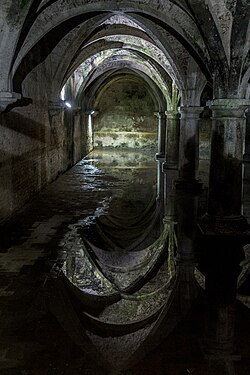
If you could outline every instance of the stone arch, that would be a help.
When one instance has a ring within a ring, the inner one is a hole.
[[[112,2],[98,2],[93,10],[93,5],[86,2],[83,4],[76,0],[75,8],[69,7],[68,3],[65,4],[64,11],[57,12],[58,3],[56,2],[41,10],[31,27],[23,46],[24,52],[22,63],[20,68],[21,61],[14,63],[13,75],[14,75],[15,88],[20,91],[20,83],[30,69],[44,59],[52,50],[63,36],[67,34],[72,28],[92,17],[103,14],[108,11],[122,11],[131,15],[143,18],[143,15],[150,15],[159,18],[159,9],[154,9],[154,2],[149,6],[140,2],[131,2],[129,8],[127,3],[119,2],[119,4]],[[190,36],[196,27],[194,22],[190,18],[190,16],[180,8],[169,1],[168,3],[163,6],[162,13],[162,24],[165,28],[169,24],[171,31],[175,30],[176,35],[181,35],[191,47],[193,41]],[[205,47],[200,36],[194,44],[200,48],[197,49],[205,51]],[[48,11],[54,11],[55,17],[52,22],[46,23]],[[45,28],[41,35],[40,28],[42,21],[49,29]],[[182,21],[182,25],[187,24],[184,31],[184,26],[180,26],[180,18]],[[141,12],[136,15],[131,12]],[[33,56],[38,56],[37,61]],[[38,37],[30,37],[31,34]],[[23,67],[27,65],[27,70]],[[40,48],[45,45],[46,48]],[[60,38],[56,36],[60,34]],[[42,49],[42,53],[38,53]],[[96,11],[97,7],[100,10]],[[30,65],[31,61],[33,65]]]

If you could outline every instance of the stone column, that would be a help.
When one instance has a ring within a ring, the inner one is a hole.
[[[162,165],[162,169],[164,173],[164,210],[165,218],[169,220],[176,220],[175,190],[174,183],[178,176],[178,169],[179,147],[179,114],[175,111],[166,111],[167,118],[166,139],[166,152],[165,161]]]
[[[208,217],[218,225],[223,227],[232,225],[232,230],[236,231],[236,221],[239,225],[239,220],[243,225],[242,208],[242,167],[245,118],[246,100],[236,99],[217,99],[213,101],[212,108],[213,113],[212,122],[211,156],[210,167],[209,185],[208,208]]]
[[[167,170],[170,169],[178,169],[179,149],[179,144],[180,122],[180,114],[175,111],[166,111],[167,118],[166,137],[166,160],[163,166],[163,168]]]
[[[157,184],[156,199],[164,201],[164,175],[162,171],[162,159],[156,159],[157,165]]]
[[[178,184],[187,186],[188,185],[193,185],[197,184],[198,180],[199,153],[199,117],[204,107],[192,107],[184,106],[179,108],[179,111],[181,115],[180,122],[180,132],[179,155],[179,175]]]
[[[86,137],[86,149],[88,150],[87,153],[88,153],[93,150],[94,146],[94,133],[93,124],[94,120],[92,119],[98,115],[98,111],[94,110],[89,110],[87,111],[86,112],[87,118]]]
[[[172,169],[166,170],[168,169],[163,168],[164,190],[164,200],[163,198],[164,204],[164,215],[166,219],[175,221],[176,219],[176,208],[175,195],[176,191],[175,186],[175,182],[178,176],[178,172],[176,169]]]
[[[158,151],[156,155],[156,160],[162,159],[161,160],[163,161],[165,158],[165,148],[166,130],[166,116],[164,112],[156,112],[155,115],[158,119]]]
[[[248,108],[245,113],[246,119],[245,138],[245,152],[243,157],[244,165],[244,179],[248,181],[250,181],[250,108]]]
[[[155,156],[157,163],[157,200],[163,199],[164,179],[164,177],[162,171],[162,164],[165,159],[165,140],[166,134],[165,136],[166,130],[166,117],[164,112],[155,112],[155,116],[157,117],[158,121],[158,151]]]
[[[82,156],[82,142],[83,136],[81,126],[81,116],[80,109],[75,109],[73,115],[74,115],[73,120],[73,143],[74,153],[73,151],[74,164],[81,160]]]

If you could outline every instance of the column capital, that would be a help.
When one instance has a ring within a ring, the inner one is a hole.
[[[182,106],[178,108],[178,112],[181,114],[181,118],[191,118],[196,119],[194,118],[199,118],[199,117],[202,112],[204,108],[205,107],[193,106]]]
[[[240,118],[244,117],[247,108],[250,107],[250,99],[228,98],[221,98],[219,99],[214,99],[211,103],[210,108],[212,109],[213,113],[213,118]]]
[[[166,117],[165,112],[154,112],[154,115],[159,119],[165,119]]]
[[[62,100],[59,100],[55,101],[49,101],[48,104],[48,109],[49,115],[54,116],[58,115],[61,111],[62,112],[65,107],[64,101]]]
[[[167,115],[167,119],[178,119],[180,117],[180,113],[178,111],[172,110],[169,110],[165,111],[165,113],[166,117]]]
[[[8,91],[0,91],[0,113],[4,111],[7,107],[9,105],[14,103],[19,99],[21,99],[21,95],[22,94]]]
[[[241,215],[237,216],[231,216],[226,217],[211,215],[207,213],[199,220],[198,226],[200,230],[203,235],[212,236],[218,235],[223,236],[238,236],[243,235],[242,240],[246,239],[246,243],[249,242],[250,231],[250,227],[245,217]]]

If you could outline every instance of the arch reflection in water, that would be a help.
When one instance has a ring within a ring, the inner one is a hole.
[[[173,290],[175,275],[174,254],[176,243],[173,225],[168,221],[163,221],[163,200],[156,198],[156,182],[162,180],[157,177],[157,170],[153,152],[92,152],[93,160],[88,168],[90,172],[94,168],[98,168],[100,173],[104,173],[108,185],[112,180],[112,189],[105,199],[105,207],[101,210],[97,208],[95,216],[84,220],[85,225],[73,230],[74,246],[68,253],[67,259],[62,269],[62,282],[60,286],[69,297],[74,310],[85,331],[94,343],[102,346],[103,340],[114,340],[116,348],[119,351],[123,342],[125,337],[128,345],[119,360],[121,368],[125,365],[124,361],[131,357],[150,333],[163,310]],[[108,354],[114,356],[114,349]]]
[[[211,295],[211,285],[218,290],[224,290],[223,295],[228,296],[228,283],[215,284],[216,276],[212,269],[218,265],[214,261],[214,246],[205,238],[197,235],[197,214],[199,195],[197,191],[185,191],[179,188],[173,188],[176,172],[168,172],[163,197],[167,207],[162,207],[162,200],[156,199],[154,185],[156,180],[154,158],[145,169],[142,162],[137,172],[135,167],[127,169],[124,155],[123,168],[127,173],[121,175],[121,164],[114,162],[115,155],[106,152],[100,154],[94,153],[92,161],[86,162],[86,168],[93,177],[93,194],[100,194],[100,204],[93,215],[86,217],[71,227],[71,232],[67,232],[69,248],[65,248],[68,255],[59,278],[54,281],[53,296],[56,300],[52,306],[52,311],[69,334],[84,350],[89,352],[95,359],[97,354],[107,371],[113,371],[114,364],[117,369],[131,368],[163,341],[165,344],[169,334],[174,330],[178,323],[185,321],[188,312],[194,309],[194,301],[199,295],[199,305],[204,298],[210,301],[203,313],[206,328],[199,326],[205,358],[212,363],[219,362],[219,366],[233,368],[234,362],[238,357],[233,355],[233,320],[234,314],[233,301],[222,307],[215,291]],[[235,245],[230,238],[225,248],[228,256],[228,245],[232,242],[232,254],[235,254]],[[135,179],[140,184],[135,189],[138,193],[133,194],[132,183]],[[198,243],[199,250],[205,249],[204,255],[194,253]],[[101,175],[106,185],[106,189],[98,180]],[[139,209],[130,209],[140,200]],[[238,281],[245,279],[245,268]],[[238,267],[233,258],[228,263]],[[215,265],[210,270],[206,270],[207,265]],[[207,286],[203,292],[205,276]],[[205,263],[201,260],[205,255],[207,259]],[[112,161],[111,168],[106,160]],[[224,264],[223,255],[219,261]],[[143,205],[145,196],[147,204]],[[166,215],[162,219],[162,211]],[[200,270],[195,272],[197,265]],[[141,178],[144,172],[145,179]],[[106,196],[103,198],[104,189]]]

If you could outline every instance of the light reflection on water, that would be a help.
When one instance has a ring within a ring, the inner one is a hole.
[[[156,185],[161,180],[157,178],[157,167],[153,154],[134,152],[115,152],[110,150],[105,152],[97,151],[91,154],[91,159],[87,159],[78,164],[84,174],[85,182],[91,181],[93,189],[93,198],[100,188],[107,195],[98,200],[98,204],[93,213],[80,220],[77,227],[72,230],[67,262],[64,266],[64,274],[70,283],[66,283],[70,293],[81,300],[81,312],[88,321],[87,334],[95,345],[113,362],[114,356],[122,368],[126,356],[128,360],[142,344],[142,352],[150,347],[150,337],[161,335],[161,322],[167,318],[168,309],[174,299],[172,315],[178,323],[188,310],[199,290],[205,286],[203,273],[195,272],[194,251],[197,205],[197,197],[190,194],[180,193],[176,202],[173,194],[173,207],[177,203],[177,218],[173,219],[169,216],[162,221],[162,201],[156,199],[156,191],[160,191]],[[228,318],[225,312],[231,314],[231,306],[223,310],[220,306],[215,306],[219,313],[225,315],[221,321],[212,321],[211,332],[217,334],[213,327],[222,331],[226,327],[230,327],[222,333],[230,348],[233,329],[227,322]],[[179,229],[179,241],[177,250],[176,225]],[[78,296],[81,289],[88,297]],[[172,210],[171,200],[166,200]],[[210,325],[209,314],[205,317]],[[151,238],[151,243],[147,243],[146,238]],[[175,324],[171,320],[169,329]],[[212,283],[215,273],[211,272]],[[206,256],[210,257],[211,248]],[[127,352],[125,357],[121,352]],[[178,262],[173,261],[177,258]]]

